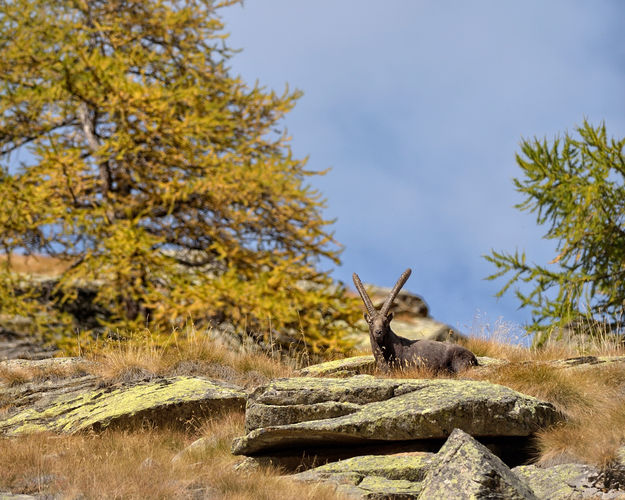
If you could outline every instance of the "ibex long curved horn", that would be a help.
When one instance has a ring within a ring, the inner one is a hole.
[[[356,273],[353,273],[353,281],[369,314],[372,315],[376,313],[374,306],[358,276]]]
[[[402,274],[393,288],[386,299],[380,310],[380,314],[385,315],[387,314],[394,300],[405,283],[408,279],[411,273],[411,269],[409,268]]]

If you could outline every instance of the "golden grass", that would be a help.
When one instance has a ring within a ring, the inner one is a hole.
[[[322,500],[339,498],[330,487],[301,484],[279,477],[280,471],[274,468],[266,468],[250,472],[237,472],[232,467],[241,458],[230,456],[229,445],[232,438],[243,433],[243,414],[231,413],[210,420],[202,427],[209,437],[204,450],[199,454],[183,454],[179,460],[173,460],[176,455],[198,437],[175,429],[147,429],[132,431],[107,430],[99,434],[91,433],[70,436],[38,435],[0,439],[0,489],[39,495],[60,495],[66,499],[146,499],[224,498],[238,500],[272,499]]]
[[[86,372],[86,366],[81,364],[66,364],[68,365],[49,366],[48,367],[19,365],[13,366],[0,365],[0,381],[8,386],[12,386],[34,381],[39,382],[54,379],[65,378],[85,374]]]
[[[41,255],[26,255],[12,254],[10,260],[10,266],[13,271],[25,274],[47,276],[51,277],[61,275],[72,263],[58,258]],[[0,254],[0,264],[4,263],[8,260],[6,255]]]
[[[338,498],[332,488],[298,484],[279,477],[280,471],[274,468],[262,468],[249,472],[235,471],[232,466],[241,458],[230,456],[231,439],[244,433],[244,417],[239,411],[196,422],[185,430],[171,428],[130,431],[113,430],[69,436],[37,435],[0,439],[0,490],[46,495],[60,495],[64,498],[190,498],[204,497],[236,499],[323,499]],[[468,370],[458,375],[439,374],[417,367],[387,376],[413,378],[455,377],[491,381],[553,403],[567,418],[565,422],[537,433],[538,462],[552,463],[568,459],[605,466],[614,460],[617,449],[625,444],[625,363],[620,362],[586,367],[564,368],[553,365],[548,361],[580,356],[579,350],[562,344],[552,343],[539,350],[507,343],[505,336],[487,338],[470,337],[465,345],[479,355],[503,359],[509,363]],[[156,338],[150,332],[134,335],[130,342],[93,342],[80,348],[91,363],[85,369],[109,381],[129,380],[157,375],[188,374],[201,375],[233,382],[250,388],[274,378],[293,376],[297,363],[278,359],[265,354],[233,352],[207,334],[191,328],[173,333],[166,338]],[[52,370],[15,368],[0,371],[0,380],[9,386],[33,380],[74,375],[76,367],[68,366]],[[625,355],[622,346],[609,342],[599,342],[584,348],[583,354],[608,355]],[[205,437],[204,446],[184,454],[179,453],[199,437]]]
[[[164,341],[155,341],[149,332],[135,336],[134,340],[121,342],[115,341],[97,342],[82,349],[86,358],[94,363],[88,370],[106,381],[125,381],[157,375],[184,374],[202,375],[239,384],[248,387],[262,383],[274,378],[292,376],[295,367],[262,353],[234,352],[205,333],[190,327],[183,332],[174,332]]]
[[[522,361],[466,372],[463,376],[470,379],[484,380],[503,385],[551,403],[566,416],[565,421],[551,428],[540,431],[537,435],[537,446],[539,453],[539,462],[557,462],[560,456],[587,463],[603,466],[614,460],[617,449],[625,444],[625,363],[569,368],[556,367],[544,361]]]

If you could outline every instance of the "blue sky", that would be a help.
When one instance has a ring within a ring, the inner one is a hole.
[[[494,269],[481,256],[492,250],[525,249],[529,259],[544,265],[555,256],[553,243],[541,240],[546,228],[537,227],[533,215],[519,212],[512,206],[521,200],[511,180],[522,173],[513,159],[522,138],[552,137],[572,129],[586,118],[596,124],[605,120],[610,135],[625,136],[625,3],[618,1],[440,1],[392,0],[385,2],[354,0],[251,0],[221,11],[232,46],[243,50],[230,61],[233,72],[280,92],[287,84],[305,94],[285,120],[296,156],[310,156],[308,167],[318,171],[332,166],[330,174],[312,180],[327,200],[326,217],[336,218],[335,237],[345,246],[341,267],[334,269],[333,276],[349,284],[354,270],[366,281],[390,287],[405,268],[411,267],[414,273],[405,288],[424,296],[434,317],[468,332],[475,324],[494,323],[498,318],[520,325],[530,320],[530,311],[517,309],[518,304],[511,294],[497,301],[493,296],[503,283],[483,280]]]

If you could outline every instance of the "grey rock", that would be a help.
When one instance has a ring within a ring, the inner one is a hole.
[[[300,449],[309,445],[338,444],[364,444],[446,438],[454,428],[460,428],[476,436],[527,436],[539,429],[557,422],[563,418],[551,404],[492,383],[468,380],[432,379],[379,379],[364,374],[346,379],[306,377],[276,380],[255,390],[248,398],[246,413],[252,417],[246,421],[247,435],[234,440],[232,453],[246,455],[262,453],[278,449]]]
[[[347,377],[362,374],[372,374],[375,370],[375,360],[373,355],[365,355],[324,362],[303,368],[298,371],[298,375],[304,376],[331,377]],[[507,361],[497,359],[478,355],[477,359],[480,367],[494,366],[507,363]]]
[[[544,468],[533,465],[521,466],[511,469],[515,474],[526,482],[540,499],[551,500],[582,499],[625,499],[625,491],[611,488],[605,484],[605,472],[595,467],[583,464],[570,463]]]
[[[497,457],[490,452],[487,448],[467,434],[459,429],[455,429],[438,453],[432,460],[429,470],[422,484],[422,490],[419,498],[426,499],[480,499],[533,500],[537,499],[531,488],[520,479]]]
[[[388,455],[372,455],[356,457],[331,463],[289,477],[293,480],[307,482],[321,482],[335,486],[338,493],[357,498],[417,498],[422,488],[421,483],[427,473],[433,454],[422,452]]]
[[[127,427],[137,426],[147,421],[155,425],[176,423],[183,424],[191,418],[198,417],[211,412],[229,409],[241,409],[245,403],[246,393],[233,385],[200,377],[161,377],[144,382],[108,387],[94,387],[74,386],[63,392],[57,390],[38,399],[35,404],[15,408],[0,420],[0,433],[13,435],[46,431],[68,433],[91,429],[97,430],[112,425]],[[92,380],[85,382],[90,385]]]

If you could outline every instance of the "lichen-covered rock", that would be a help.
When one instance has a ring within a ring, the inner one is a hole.
[[[375,369],[375,360],[373,355],[365,355],[330,361],[310,366],[299,370],[298,374],[302,376],[330,377],[346,377],[361,374],[372,374]],[[506,361],[488,357],[476,357],[480,366],[493,366],[506,363]]]
[[[420,483],[426,475],[433,453],[420,452],[389,455],[372,455],[356,457],[331,463],[300,473],[290,476],[293,480],[308,482],[321,482],[335,485],[338,493],[359,498],[417,498],[421,490]]]
[[[548,500],[566,500],[575,498],[594,499],[620,499],[625,498],[625,491],[611,490],[605,483],[602,472],[595,467],[583,464],[570,463],[544,468],[533,465],[515,467],[511,470],[519,477],[525,481],[534,492],[538,498]]]
[[[326,464],[289,477],[303,481],[315,481],[336,474],[355,474],[361,478],[372,475],[394,480],[402,480],[419,482],[424,479],[434,454],[426,452],[413,452],[388,455],[371,455],[359,456]]]
[[[356,486],[348,489],[344,487],[338,489],[339,492],[353,495],[357,492],[360,498],[367,499],[401,500],[418,498],[422,489],[421,483],[417,483],[404,480],[393,480],[378,476],[367,476]]]
[[[98,377],[91,375],[81,375],[77,372],[76,376],[70,376],[62,378],[53,377],[40,379],[36,378],[18,383],[0,383],[0,408],[12,414],[23,408],[34,406],[42,408],[64,396],[68,396],[88,391],[95,390],[99,382]],[[10,378],[15,379],[15,373]]]
[[[13,412],[0,421],[0,433],[11,435],[47,431],[70,433],[92,428],[99,429],[113,424],[122,426],[133,425],[146,421],[156,424],[167,423],[182,423],[194,416],[221,409],[243,408],[246,395],[243,391],[229,384],[198,377],[173,377],[171,378],[159,378],[135,384],[76,391],[51,397],[38,401],[33,405]]]
[[[553,424],[563,418],[552,405],[502,386],[483,381],[440,379],[384,379],[361,375],[346,379],[306,377],[274,380],[269,384],[258,388],[249,396],[246,412],[246,436],[235,440],[233,444],[233,453],[246,455],[264,453],[269,450],[338,443],[363,444],[445,438],[457,427],[475,436],[527,436],[540,428]]]
[[[13,358],[0,361],[0,370],[20,370],[18,369],[30,370],[37,369],[50,371],[54,373],[57,370],[85,369],[93,363],[81,357],[48,357],[50,358],[35,359]]]
[[[304,376],[315,376],[319,377],[330,376],[350,376],[360,374],[371,374],[375,369],[375,360],[373,355],[365,355],[330,361],[309,366],[299,370],[299,375]]]
[[[537,499],[531,488],[515,475],[499,458],[494,455],[483,445],[461,430],[455,429],[446,442],[431,462],[429,470],[422,484],[420,498],[427,499],[497,499],[516,500]]]
[[[549,362],[552,366],[560,368],[586,368],[601,365],[607,365],[615,363],[625,363],[625,356],[580,356],[578,357],[570,358],[562,360],[556,360]]]

